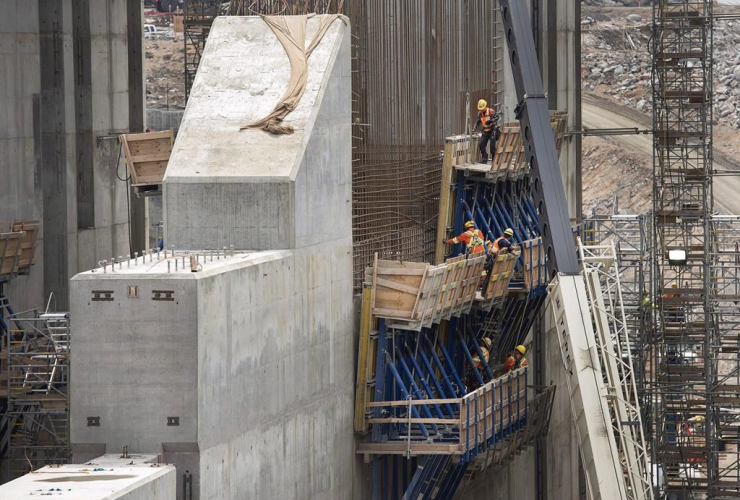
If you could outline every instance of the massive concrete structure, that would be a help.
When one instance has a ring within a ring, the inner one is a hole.
[[[54,292],[56,308],[67,309],[68,279],[79,271],[93,268],[99,260],[130,253],[126,182],[117,180],[116,171],[123,177],[126,168],[119,164],[117,133],[143,130],[144,110],[141,0],[128,0],[99,2],[87,0],[10,0],[3,2],[0,20],[0,116],[0,173],[4,188],[0,197],[0,221],[37,219],[42,221],[42,235],[37,247],[35,267],[30,276],[17,278],[7,292],[17,311],[40,306],[49,293]],[[143,221],[143,202],[133,199],[131,206],[134,218]]]
[[[282,46],[260,18],[218,18],[214,26],[165,178],[166,243],[196,252],[179,251],[76,275],[71,284],[75,356],[71,402],[74,461],[129,447],[131,451],[163,454],[163,459],[193,474],[194,499],[284,498],[347,498],[352,488],[354,454],[352,419],[354,386],[350,146],[350,30],[341,19],[334,22],[309,60],[309,88],[290,120],[297,133],[275,137],[260,130],[239,131],[239,126],[254,120],[274,105],[289,79],[289,62]],[[201,250],[233,244],[239,251],[225,255]],[[267,93],[259,72],[267,68],[274,70]],[[308,19],[309,38],[321,19]],[[197,255],[195,272],[191,269],[190,255]]]

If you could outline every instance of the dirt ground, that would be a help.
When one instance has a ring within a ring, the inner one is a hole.
[[[147,107],[163,109],[183,108],[185,104],[184,47],[184,35],[180,33],[172,33],[172,16],[159,14],[149,9],[145,9],[145,23],[157,26],[157,30],[162,30],[162,34],[152,38],[144,38],[147,91]]]
[[[184,42],[181,34],[173,39],[147,39],[145,44],[146,48],[147,92],[147,106],[153,108],[173,108],[184,107],[185,103],[184,49]]]

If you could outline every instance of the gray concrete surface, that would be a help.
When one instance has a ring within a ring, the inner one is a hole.
[[[75,366],[71,381],[72,443],[103,443],[108,453],[127,447],[133,452],[160,453],[175,443],[195,443],[199,458],[197,466],[200,499],[285,498],[343,498],[352,487],[354,452],[352,434],[353,388],[353,316],[351,296],[351,240],[347,234],[325,245],[297,250],[266,251],[207,262],[200,272],[174,270],[171,258],[120,269],[82,273],[72,280],[72,313],[75,336]],[[112,291],[112,301],[93,301],[95,289]],[[173,301],[153,300],[153,290],[172,291]],[[138,298],[128,298],[128,286],[138,286]],[[87,417],[100,417],[100,426],[88,426]],[[179,417],[179,426],[168,425],[167,417]],[[176,454],[171,456],[181,470]]]
[[[146,109],[146,118],[147,128],[157,131],[173,129],[177,135],[185,110],[180,109],[167,110],[165,109]]]
[[[218,18],[214,24],[190,97],[164,180],[165,241],[179,248],[218,248],[234,244],[235,248],[256,250],[298,247],[320,243],[335,234],[349,233],[350,220],[336,216],[350,211],[350,171],[337,165],[351,163],[350,135],[351,75],[349,27],[339,20],[334,22],[310,58],[307,88],[298,106],[285,120],[296,129],[292,135],[273,135],[260,130],[239,130],[240,126],[255,122],[270,112],[286,88],[290,77],[290,65],[284,49],[267,25],[258,17]],[[319,23],[319,17],[309,18],[306,38],[310,41]]]
[[[79,465],[47,466],[0,486],[0,497],[4,500],[25,500],[31,498],[44,498],[48,496],[62,500],[176,500],[176,470],[174,466],[160,463],[158,455],[134,455],[124,458],[117,454],[94,457],[89,464]]]
[[[30,276],[17,278],[7,290],[16,310],[41,306],[50,292],[54,292],[56,307],[67,309],[68,279],[80,270],[90,269],[101,259],[129,253],[126,184],[115,177],[118,166],[118,142],[108,137],[129,130],[129,104],[128,51],[125,2],[106,2],[59,0],[44,2],[41,9],[38,0],[9,0],[3,3],[3,14],[0,18],[0,136],[0,173],[6,187],[0,198],[0,220],[37,219],[42,220],[42,233],[37,249],[36,265]]]

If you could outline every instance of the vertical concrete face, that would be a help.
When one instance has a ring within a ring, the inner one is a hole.
[[[129,97],[125,1],[93,2],[65,0],[38,1],[10,0],[3,3],[3,14],[0,23],[0,100],[0,175],[9,182],[9,187],[0,199],[0,220],[39,219],[43,223],[31,276],[16,278],[6,292],[17,310],[41,306],[49,293],[54,292],[56,308],[67,309],[68,279],[77,272],[94,267],[99,259],[128,254],[128,221],[125,183],[115,178],[118,166],[118,141],[106,137],[127,131],[129,126]],[[121,177],[125,169],[121,161]]]
[[[0,111],[0,174],[5,181],[0,203],[0,220],[6,221],[17,218],[41,220],[42,216],[42,202],[40,150],[40,122],[41,98],[39,94],[41,86],[40,60],[39,13],[36,1],[11,0],[3,3],[0,19]],[[14,299],[19,309],[36,306],[43,297],[43,273],[18,278],[6,291]],[[43,268],[43,251],[38,251],[36,269]]]
[[[580,93],[580,2],[561,1],[547,2],[543,13],[545,20],[542,25],[545,31],[542,38],[546,43],[542,51],[544,74],[551,109],[564,110],[568,111],[568,130],[581,130]],[[561,171],[568,200],[569,214],[573,223],[581,220],[582,189],[581,170],[581,139],[579,134],[568,138],[564,143],[560,158]]]
[[[349,29],[344,18],[334,21],[308,60],[308,81],[306,90],[297,107],[284,121],[296,129],[292,135],[273,135],[257,129],[239,130],[241,126],[255,122],[270,113],[284,92],[290,79],[290,64],[285,50],[269,27],[259,17],[220,17],[213,25],[168,167],[164,182],[165,241],[179,248],[217,248],[233,245],[237,248],[258,250],[299,247],[321,243],[332,234],[349,232],[350,196],[338,196],[350,190],[351,173],[337,165],[351,163],[350,119],[351,107],[351,73]],[[311,41],[320,23],[319,16],[307,20],[306,45]],[[251,210],[254,203],[260,206],[260,212]]]

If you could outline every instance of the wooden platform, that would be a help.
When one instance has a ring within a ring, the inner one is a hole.
[[[131,178],[131,183],[135,190],[138,197],[161,195],[161,185],[168,164],[174,141],[173,130],[158,132],[134,134],[122,134],[120,138]]]
[[[463,136],[457,136],[447,139],[453,141],[453,146],[445,150],[446,159],[456,170],[464,171],[466,176],[473,177],[486,182],[498,182],[508,180],[518,180],[529,174],[529,165],[524,150],[524,144],[521,135],[519,122],[504,123],[501,129],[501,133],[496,145],[496,150],[492,152],[492,158],[491,163],[479,163],[480,155],[477,147],[479,135]],[[551,112],[551,124],[558,154],[561,150],[567,126],[567,113],[561,111]]]

